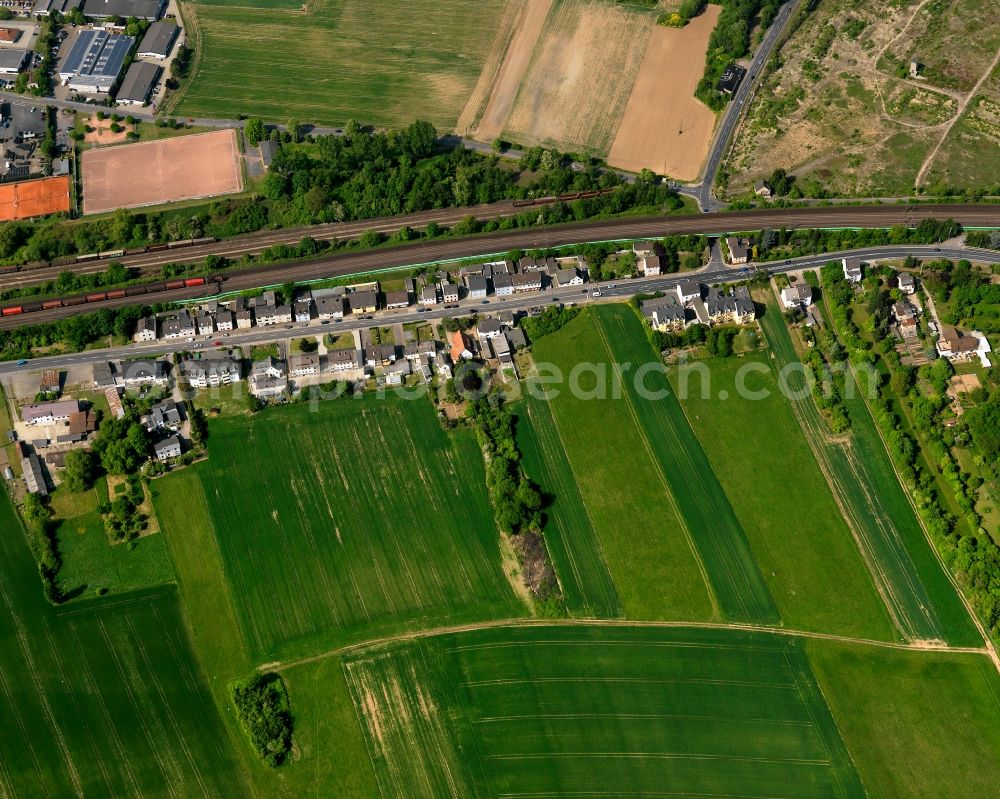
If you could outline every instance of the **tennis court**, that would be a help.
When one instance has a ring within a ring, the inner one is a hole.
[[[3,184],[0,184],[0,221],[12,221],[61,212],[68,212],[70,208],[70,182],[68,176],[61,176]]]

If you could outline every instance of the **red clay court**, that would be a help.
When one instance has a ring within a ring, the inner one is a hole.
[[[0,184],[0,221],[12,221],[60,212],[70,212],[70,181],[68,176],[61,176],[18,182]]]
[[[243,187],[241,160],[234,129],[218,131],[141,143],[86,150],[82,153],[83,211],[86,215],[123,208],[156,205],[175,201],[208,197],[241,191]]]

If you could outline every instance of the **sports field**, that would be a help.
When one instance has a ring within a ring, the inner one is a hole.
[[[427,399],[369,398],[360,401],[326,402],[314,412],[308,406],[274,409],[250,417],[221,418],[212,426],[208,461],[198,465],[236,615],[252,660],[263,661],[311,654],[361,636],[376,637],[410,629],[526,614],[501,568],[499,537],[485,489],[484,465],[475,438],[468,429],[449,434],[441,428]]]
[[[630,364],[634,374],[646,370],[640,381],[631,376],[624,380],[624,400],[644,434],[647,444],[672,495],[681,518],[699,553],[725,618],[732,621],[777,623],[779,616],[741,525],[728,498],[669,385],[658,356],[648,343],[639,317],[626,305],[603,305],[592,311],[602,341],[613,364]]]
[[[0,184],[0,222],[26,219],[37,216],[70,211],[70,177],[63,176]]]
[[[566,376],[579,361],[592,361],[603,374],[581,375],[578,382],[582,391],[575,395],[564,386],[548,400],[557,433],[620,598],[626,619],[706,619],[719,616],[696,549],[678,514],[678,510],[642,428],[629,403],[608,393],[603,400],[597,393],[611,382],[610,358],[592,313],[584,313],[571,323],[533,344],[535,361],[557,365]],[[587,553],[581,541],[580,559],[597,558],[596,552]]]
[[[548,402],[530,397],[517,407],[517,438],[525,470],[552,498],[552,504],[545,509],[547,522],[543,533],[559,579],[567,607],[574,616],[604,618],[622,616],[621,603],[602,551],[601,541],[595,530],[559,436]]]
[[[848,446],[828,441],[827,427],[808,392],[791,406],[852,529],[893,619],[906,639],[940,639],[955,645],[981,645],[981,636],[930,547],[903,490],[860,393],[847,403],[853,426]],[[761,324],[776,359],[771,364],[776,370],[799,362],[776,300],[771,296]],[[794,392],[802,387],[802,371],[789,371],[788,383]]]
[[[825,641],[811,641],[804,644],[816,678],[870,797],[945,797],[969,799],[995,795],[1000,781],[1000,686],[996,669],[986,656],[977,654],[893,650]]]
[[[768,356],[760,354],[740,358],[712,359],[699,363],[682,377],[678,368],[670,369],[670,379],[675,392],[746,532],[755,557],[786,624],[793,628],[884,640],[896,640],[899,636],[845,521],[768,363]],[[710,379],[704,382],[696,371],[707,365]],[[737,390],[737,375],[747,389],[752,395]]]
[[[437,637],[351,655],[344,662],[356,709],[364,722],[369,748],[382,796],[787,796],[823,798],[861,796],[863,788],[797,640],[767,634],[714,630],[566,626],[497,629]]]
[[[330,125],[342,125],[352,119],[368,124],[402,127],[423,118],[443,129],[453,129],[495,45],[496,32],[514,4],[511,0],[384,0],[375,4],[361,0],[310,0],[301,12],[282,0],[257,0],[235,3],[211,1],[184,4],[184,17],[201,53],[194,64],[194,76],[176,104],[177,114],[236,118],[237,114],[258,115],[282,124],[290,118]],[[250,14],[243,5],[255,6]]]
[[[179,610],[176,589],[168,587],[55,608],[43,600],[38,574],[6,494],[0,496],[0,665],[0,715],[4,732],[0,737],[0,796],[246,795],[248,791],[234,749],[222,725],[190,647]]]
[[[147,206],[182,200],[208,197],[241,191],[243,187],[242,162],[234,130],[228,129],[188,136],[96,149],[85,150],[82,155],[83,213],[94,213],[122,208]]]

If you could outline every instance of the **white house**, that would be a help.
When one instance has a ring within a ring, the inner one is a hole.
[[[495,272],[493,278],[494,293],[498,296],[510,296],[514,293],[512,278],[510,274],[504,272],[498,273]]]
[[[477,324],[477,330],[480,340],[494,339],[502,335],[502,328],[499,320],[492,318],[484,318]]]
[[[320,374],[320,359],[318,354],[307,353],[294,356],[289,360],[289,374],[293,377],[302,377]]]
[[[182,453],[182,449],[180,439],[175,435],[167,438],[155,444],[153,449],[158,460],[162,462],[174,457],[179,457]]]
[[[807,283],[800,283],[789,286],[781,290],[781,298],[784,308],[789,309],[793,309],[802,306],[809,306],[812,302],[812,291],[811,286]]]
[[[133,341],[140,342],[156,341],[157,337],[157,321],[155,316],[140,318],[137,323]]]
[[[663,270],[662,258],[658,255],[652,254],[648,254],[639,258],[637,262],[637,268],[640,273],[646,277],[657,276],[661,275]]]
[[[914,294],[916,290],[916,284],[915,279],[911,273],[907,272],[900,272],[898,275],[898,288],[904,293],[910,295]]]
[[[558,287],[577,286],[583,285],[584,281],[582,277],[576,268],[562,269],[557,271],[555,277]]]
[[[22,419],[26,424],[35,425],[46,425],[58,422],[68,422],[71,413],[76,413],[79,409],[79,403],[75,400],[66,399],[58,401],[27,405],[22,408]]]
[[[863,277],[863,273],[860,258],[856,257],[844,257],[842,260],[843,273],[846,280],[852,284],[859,283]]]
[[[701,298],[701,285],[696,281],[685,281],[677,284],[677,293],[680,304],[684,304]]]

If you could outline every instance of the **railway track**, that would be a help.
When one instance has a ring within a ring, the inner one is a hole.
[[[927,205],[920,206],[832,207],[820,209],[772,209],[677,217],[618,218],[610,220],[497,232],[449,240],[425,241],[359,252],[347,252],[299,262],[251,267],[228,274],[223,285],[226,293],[292,281],[296,282],[367,273],[425,263],[503,252],[512,248],[541,249],[593,241],[651,238],[680,233],[718,234],[769,227],[887,227],[897,224],[915,225],[924,218],[952,218],[967,227],[1000,227],[1000,206]],[[214,286],[201,286],[161,292],[153,296],[111,299],[94,306],[47,309],[22,316],[0,318],[0,329],[55,320],[85,310],[154,301],[193,300],[215,294]]]

